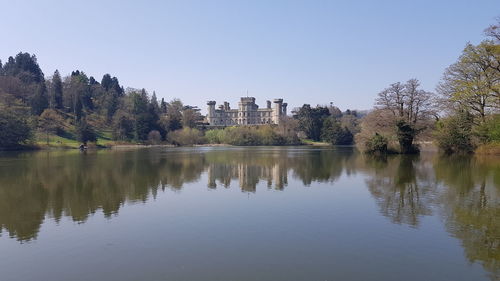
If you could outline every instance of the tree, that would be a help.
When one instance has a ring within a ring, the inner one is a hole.
[[[161,112],[162,114],[166,114],[167,112],[167,104],[164,99],[163,97],[161,100],[161,102],[160,106]]]
[[[58,109],[62,109],[63,107],[63,89],[62,80],[58,70],[56,70],[52,78],[52,91],[51,95],[54,102],[54,108]]]
[[[9,57],[2,69],[3,75],[19,77],[24,83],[40,83],[44,82],[44,77],[43,73],[38,64],[37,59],[35,55],[31,55],[28,53],[19,52],[15,57]]]
[[[334,145],[348,145],[352,144],[353,140],[353,136],[351,132],[345,127],[341,127],[340,123],[337,119],[332,116],[324,119],[322,128],[321,137],[322,140],[330,143]]]
[[[34,115],[40,115],[48,106],[47,90],[46,89],[45,83],[39,83],[34,94],[31,98],[30,103],[31,108]]]
[[[446,153],[469,153],[473,151],[475,147],[473,140],[473,135],[472,128],[473,122],[472,117],[467,111],[461,111],[456,114],[439,121],[437,127],[435,134],[439,148]]]
[[[438,91],[441,95],[443,100],[447,105],[447,109],[468,111],[473,115],[475,124],[479,124],[484,122],[488,111],[500,109],[500,46],[491,41],[484,41],[476,46],[468,43],[457,62],[448,67],[445,72],[441,82],[438,86]]]
[[[179,129],[182,128],[182,112],[183,106],[182,102],[178,99],[174,99],[168,103],[167,104],[167,111],[166,113],[160,121],[164,130],[167,132],[174,131]]]
[[[120,109],[116,113],[113,118],[112,126],[113,130],[113,140],[121,140],[123,141],[130,140],[134,137],[134,121],[130,114],[125,111]]]
[[[97,141],[97,137],[94,130],[93,129],[87,122],[85,118],[84,118],[77,122],[76,128],[76,132],[77,140],[85,144],[88,142],[95,142]]]
[[[46,134],[46,138],[47,146],[49,143],[49,135],[52,134],[57,134],[59,130],[61,130],[63,125],[62,125],[64,121],[62,117],[53,109],[45,109],[38,119],[38,127]]]
[[[161,141],[161,136],[160,132],[156,130],[153,130],[148,133],[148,143],[151,144],[159,144]]]
[[[32,132],[30,127],[26,118],[9,110],[3,109],[0,112],[0,148],[7,148],[11,147],[28,142],[32,136]]]
[[[389,112],[391,117],[390,121],[387,125],[396,127],[399,144],[401,153],[411,153],[419,150],[413,144],[414,139],[420,132],[428,127],[430,117],[435,115],[433,107],[433,94],[419,89],[420,83],[417,79],[410,79],[404,85],[400,82],[394,83],[379,93],[375,103],[377,109]]]
[[[196,127],[198,121],[202,120],[202,117],[198,109],[194,107],[190,106],[185,106],[183,110],[182,111],[182,126],[192,128]]]
[[[320,140],[321,132],[322,127],[324,118],[329,117],[330,113],[328,108],[324,107],[317,106],[316,108],[312,108],[309,104],[304,104],[297,113],[296,117],[299,121],[299,126],[301,130],[303,130],[307,137],[311,139],[316,141]]]
[[[497,42],[500,42],[500,17],[497,17],[496,20],[497,21],[496,24],[491,25],[487,28],[486,28],[484,32],[486,36],[490,37]]]
[[[136,91],[131,93],[132,101],[132,111],[134,118],[134,126],[135,136],[136,140],[147,140],[147,134],[151,131],[152,117],[149,110],[149,101],[146,90],[144,88],[139,92]]]

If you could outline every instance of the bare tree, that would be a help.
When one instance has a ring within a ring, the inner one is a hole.
[[[500,42],[500,17],[497,17],[496,20],[497,21],[496,24],[491,25],[487,28],[484,31],[485,35],[492,38],[492,39],[498,41],[496,42]]]
[[[390,112],[389,116],[391,116],[387,122],[387,126],[396,126],[397,130],[397,134],[401,153],[408,153],[417,151],[413,144],[414,138],[422,131],[428,127],[430,119],[435,116],[434,103],[434,94],[420,89],[420,82],[416,79],[410,79],[404,84],[400,82],[394,83],[379,93],[376,102],[376,108],[379,110]]]

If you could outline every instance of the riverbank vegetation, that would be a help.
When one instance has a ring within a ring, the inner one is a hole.
[[[484,32],[489,38],[476,45],[468,43],[457,61],[446,69],[442,79],[437,88],[437,94],[420,89],[420,84],[418,80],[412,78],[405,83],[398,82],[391,85],[379,93],[375,103],[375,107],[361,122],[361,132],[356,135],[356,143],[363,151],[371,153],[415,153],[419,151],[417,143],[432,141],[445,153],[477,153],[500,154],[500,18],[496,24],[489,27]]]

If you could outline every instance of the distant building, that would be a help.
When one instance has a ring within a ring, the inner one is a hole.
[[[274,106],[271,108],[271,101],[267,101],[267,108],[260,108],[255,102],[255,97],[242,97],[239,103],[237,109],[231,109],[229,103],[225,102],[216,109],[216,101],[211,101],[207,102],[208,108],[208,113],[205,120],[211,125],[218,126],[254,125],[271,124],[279,124],[280,118],[287,115],[287,103],[283,103],[283,99],[273,99]]]

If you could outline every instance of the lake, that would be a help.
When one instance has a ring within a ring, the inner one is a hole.
[[[129,150],[69,151],[10,152],[0,154],[0,280],[12,281],[23,280],[285,280],[448,280],[459,281],[500,280],[500,158],[475,156],[447,157],[434,153],[423,153],[419,156],[402,156],[372,157],[360,154],[350,147],[196,147],[192,148],[149,148]]]

